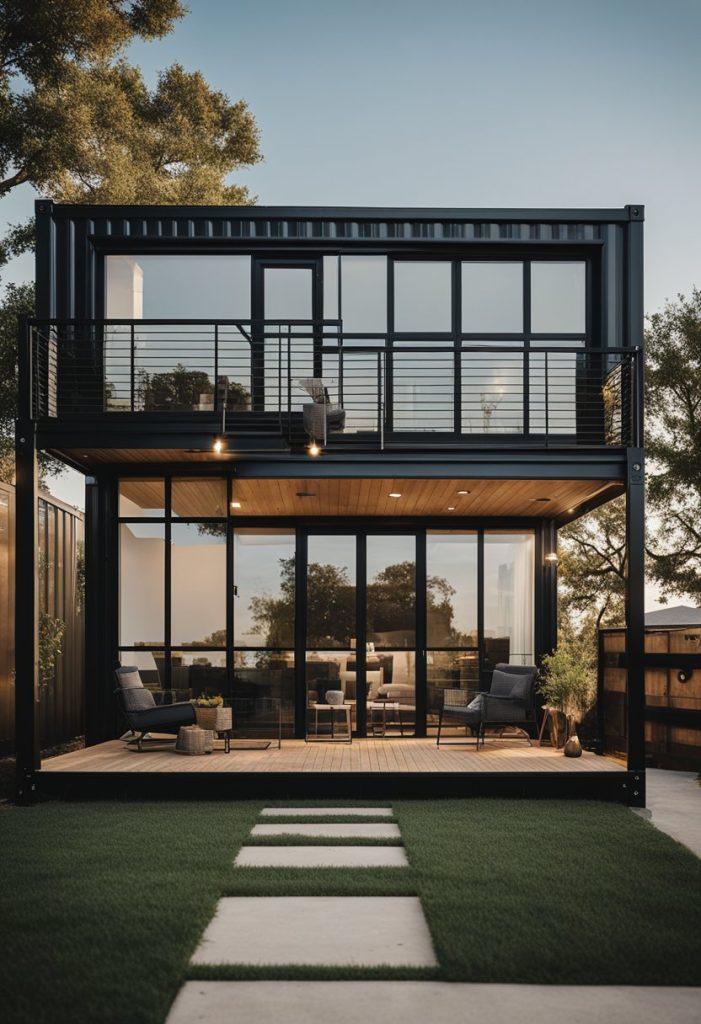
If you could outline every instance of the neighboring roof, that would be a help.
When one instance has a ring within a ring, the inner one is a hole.
[[[680,605],[682,606],[667,607],[652,611],[645,614],[645,625],[665,627],[690,625],[701,626],[701,608]]]

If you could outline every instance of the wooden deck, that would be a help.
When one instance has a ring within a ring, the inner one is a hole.
[[[210,755],[194,757],[176,755],[172,749],[145,749],[141,754],[118,739],[45,760],[40,768],[42,773],[219,773],[364,773],[566,773],[619,772],[624,770],[620,763],[587,752],[575,759],[564,757],[562,752],[549,747],[530,747],[519,741],[488,741],[479,752],[468,746],[436,746],[434,738],[369,738],[354,740],[352,744],[337,742],[318,742],[306,743],[302,740],[283,740],[281,750],[274,743],[266,750],[233,750],[228,754],[218,749]]]

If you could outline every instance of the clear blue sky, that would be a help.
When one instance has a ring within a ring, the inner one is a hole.
[[[699,235],[701,231],[701,134],[698,127],[701,92],[701,0],[431,0],[190,0],[191,12],[165,40],[132,47],[130,57],[153,83],[159,68],[178,60],[189,70],[201,69],[212,85],[248,102],[260,125],[265,162],[234,177],[250,187],[262,204],[512,206],[621,206],[628,202],[646,204],[646,307],[649,312],[701,279]],[[19,220],[30,207],[31,196],[26,189],[0,205],[0,221]],[[24,264],[13,271],[20,280],[32,271]]]

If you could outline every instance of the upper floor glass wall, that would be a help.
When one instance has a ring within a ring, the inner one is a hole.
[[[122,319],[169,319],[173,320],[200,319],[208,320],[234,318],[249,319],[251,308],[251,258],[245,255],[112,255],[105,258],[105,313],[107,318]]]
[[[581,260],[456,260],[395,259],[384,255],[348,255],[322,257],[321,266],[323,277],[323,317],[342,320],[345,337],[370,334],[385,335],[392,324],[392,334],[442,335],[454,332],[475,337],[494,335],[584,335],[587,330],[586,263]],[[153,319],[184,320],[251,319],[252,301],[251,255],[112,255],[105,258],[105,315],[109,318],[130,320]],[[311,270],[290,266],[266,271],[266,318],[313,318],[309,287],[304,292],[304,302],[291,301],[288,294],[295,274],[309,277]],[[459,325],[453,322],[459,308]]]

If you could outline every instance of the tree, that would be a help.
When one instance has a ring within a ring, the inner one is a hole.
[[[648,317],[646,375],[647,421],[646,442],[652,468],[648,483],[649,506],[653,516],[647,539],[650,575],[660,584],[664,597],[688,595],[701,604],[701,290],[693,287],[690,296],[679,295],[676,302],[667,302],[661,311]]]
[[[0,479],[6,482],[12,482],[14,477],[14,421],[16,414],[16,388],[18,323],[21,316],[31,315],[34,309],[34,286],[29,284],[17,285],[7,285],[4,299],[0,305]]]
[[[624,602],[625,592],[626,555],[625,498],[618,498],[565,527],[560,533],[558,576],[560,587],[560,613],[569,621],[568,628],[577,630],[577,623],[582,630],[590,617],[597,630],[601,626],[619,626],[625,624]]]
[[[65,202],[174,203],[245,203],[253,201],[245,188],[225,183],[228,174],[260,159],[257,125],[244,100],[231,103],[226,95],[211,88],[200,72],[189,73],[176,63],[160,73],[155,89],[149,91],[138,68],[125,61],[125,48],[136,39],[154,39],[166,35],[186,12],[179,0],[42,0],[33,4],[22,0],[0,0],[0,189],[0,197],[24,182]],[[9,240],[10,247],[23,243],[17,232]]]
[[[153,90],[147,87],[138,68],[127,62],[124,51],[135,39],[152,40],[166,35],[186,12],[179,0],[0,0],[0,198],[24,183],[63,202],[120,203],[247,204],[255,201],[246,188],[227,181],[231,173],[260,159],[258,128],[244,100],[231,102],[225,94],[210,87],[201,72],[187,72],[176,63],[162,71]],[[31,285],[8,288],[0,306],[0,472],[4,478],[13,478],[13,424],[16,398],[16,340],[18,316],[35,312]],[[33,220],[12,227],[0,244],[0,270],[12,258],[33,247]],[[46,471],[56,471],[60,464],[44,460]]]
[[[347,567],[311,562],[307,570],[307,644],[309,648],[344,647],[357,635],[356,612],[356,591]],[[408,561],[388,566],[380,572],[367,584],[368,632],[387,633],[411,630],[415,605],[416,576],[415,563]],[[265,646],[283,648],[292,646],[294,634],[295,594],[295,561],[294,557],[280,560],[280,594],[276,597],[265,595],[253,597],[250,607],[256,631],[265,636]],[[452,609],[449,599],[455,591],[443,577],[429,577],[427,598],[428,614],[455,638],[460,636],[452,628]]]

